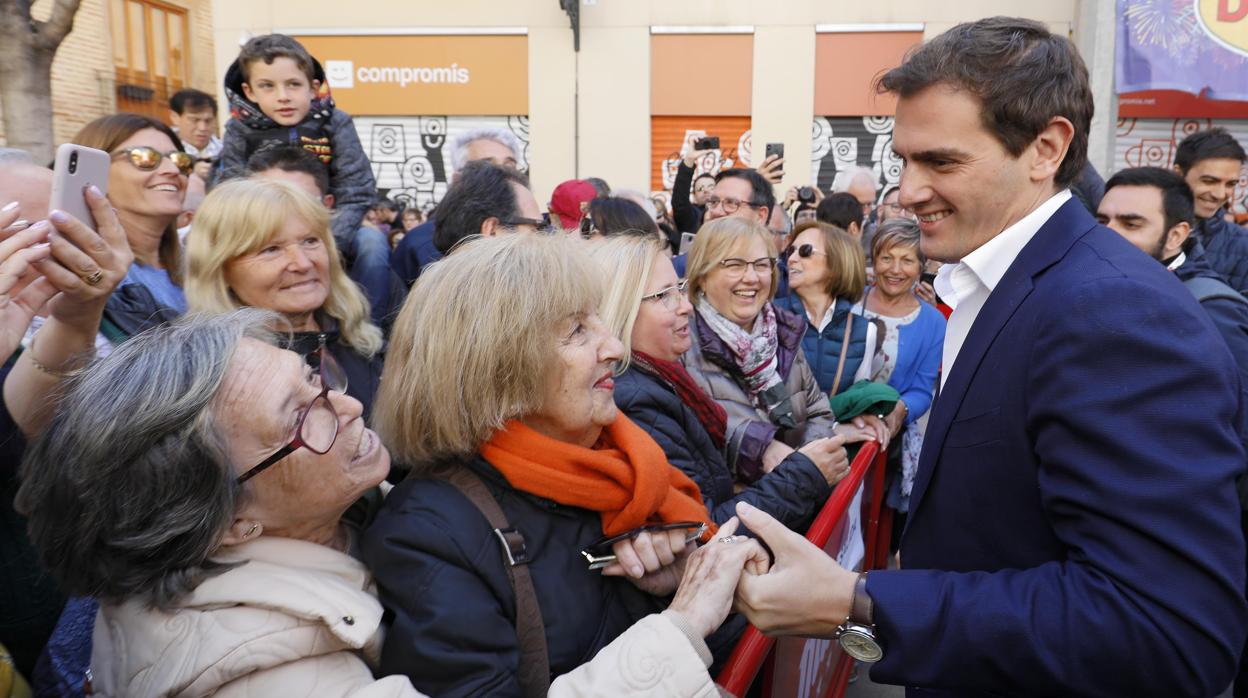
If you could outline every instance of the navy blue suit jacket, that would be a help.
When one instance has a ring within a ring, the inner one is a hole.
[[[932,410],[901,545],[902,570],[872,572],[867,580],[885,658],[871,671],[874,679],[953,694],[1148,696],[1213,695],[1230,685],[1248,627],[1248,604],[1244,601],[1245,549],[1235,485],[1245,466],[1244,446],[1236,433],[1244,414],[1236,365],[1205,313],[1173,274],[1096,221],[1073,199],[1059,209],[1021,252],[981,309]]]

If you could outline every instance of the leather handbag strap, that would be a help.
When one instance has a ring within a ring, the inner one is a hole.
[[[854,313],[850,310],[847,314],[846,324],[833,385],[829,393],[829,398],[834,397],[839,391],[839,387],[847,357],[847,352],[851,337],[851,333]]]
[[[488,521],[501,545],[506,569],[514,593],[516,610],[516,629],[520,652],[518,678],[527,698],[543,698],[548,694],[550,679],[549,661],[544,623],[531,575],[527,565],[530,561],[522,534],[510,526],[504,512],[479,476],[462,466],[452,469],[446,480],[475,505]]]

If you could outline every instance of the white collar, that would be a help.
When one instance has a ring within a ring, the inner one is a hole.
[[[1055,194],[1031,212],[968,254],[958,264],[946,264],[939,270],[936,282],[936,290],[942,299],[952,300],[951,306],[956,308],[956,303],[967,296],[975,285],[981,285],[991,293],[1022,250],[1055,212],[1071,198],[1070,190],[1065,189]]]
[[[1185,263],[1186,259],[1185,252],[1180,252],[1180,254],[1176,257],[1172,261],[1166,268],[1171,271],[1175,271]]]

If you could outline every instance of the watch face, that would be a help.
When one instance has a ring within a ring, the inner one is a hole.
[[[882,649],[871,634],[856,627],[851,627],[840,633],[837,639],[843,650],[856,660],[864,662],[875,662],[880,660],[883,655]]]

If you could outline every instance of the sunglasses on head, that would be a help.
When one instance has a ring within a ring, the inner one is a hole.
[[[816,251],[811,244],[803,244],[797,247],[791,246],[787,247],[784,252],[784,256],[788,258],[792,256],[794,252],[803,259],[811,257],[813,255],[823,255],[827,254],[821,251]]]
[[[188,153],[176,150],[165,153],[161,153],[152,147],[143,146],[123,149],[114,153],[113,158],[127,157],[132,165],[143,171],[154,171],[160,166],[162,159],[167,157],[178,169],[181,174],[189,175],[193,168],[196,159]]]

